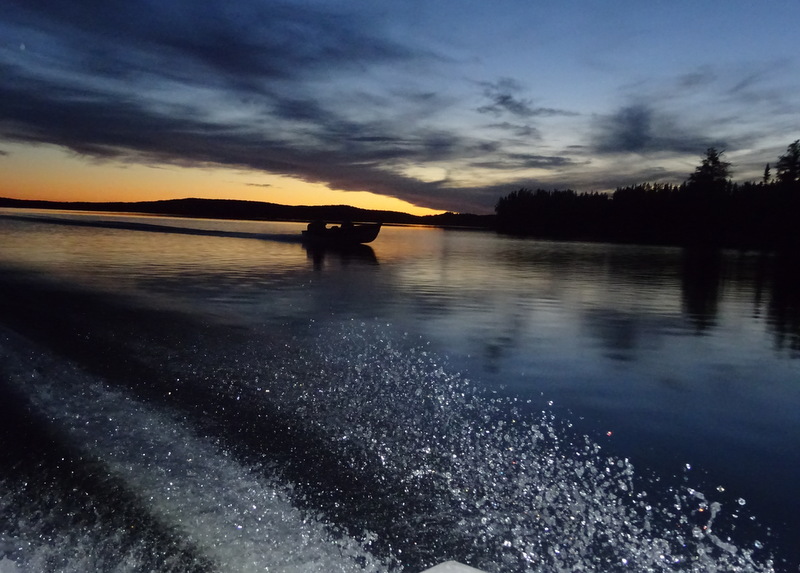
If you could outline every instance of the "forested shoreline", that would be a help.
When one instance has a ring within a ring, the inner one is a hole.
[[[735,183],[729,180],[730,164],[722,159],[722,153],[709,147],[701,164],[681,185],[647,183],[617,188],[614,193],[580,193],[570,190],[519,189],[500,199],[496,206],[496,223],[498,231],[509,234],[566,240],[595,240],[636,243],[789,250],[800,250],[800,140],[791,144],[776,163],[774,179],[768,164],[761,182]]]
[[[350,221],[367,222],[379,222],[389,224],[424,225],[447,227],[461,227],[492,228],[495,215],[478,215],[448,212],[435,215],[418,216],[396,211],[363,209],[345,205],[311,206],[294,206],[255,201],[224,199],[191,198],[133,202],[66,202],[0,198],[0,208],[20,208],[128,213],[154,215],[220,219],[280,221],[303,221],[322,220],[332,222]]]

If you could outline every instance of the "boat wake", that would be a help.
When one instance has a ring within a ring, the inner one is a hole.
[[[42,356],[20,360],[20,352],[8,353],[10,341],[5,339],[3,374],[9,385],[4,394],[18,397],[13,406],[31,412],[32,420],[6,419],[4,430],[30,430],[37,434],[45,421],[48,437],[28,438],[24,448],[28,458],[39,457],[32,468],[17,468],[17,475],[0,480],[1,531],[0,556],[16,564],[19,571],[300,571],[318,572],[381,571],[386,569],[353,540],[329,534],[321,520],[291,505],[291,486],[275,482],[268,467],[238,464],[224,447],[195,433],[181,416],[167,408],[156,408],[81,371]],[[54,448],[58,452],[50,457],[41,447]]]
[[[91,374],[31,347],[10,334],[0,339],[3,381],[29,418],[4,423],[7,434],[20,426],[51,429],[33,446],[56,445],[57,456],[26,469],[24,451],[16,454],[17,466],[0,484],[4,536],[0,542],[0,558],[10,559],[24,571],[134,571],[146,566],[163,571],[417,571],[451,558],[490,572],[541,571],[773,571],[773,563],[761,543],[738,539],[737,524],[751,521],[739,504],[728,506],[695,489],[649,481],[626,460],[606,455],[601,447],[538,404],[482,391],[453,371],[423,344],[384,325],[335,321],[315,324],[279,340],[265,334],[226,340],[217,336],[166,349],[150,344],[133,353],[147,357],[153,369],[119,380]],[[108,512],[113,500],[126,500],[125,510]]]
[[[301,243],[302,239],[299,234],[273,233],[258,233],[239,231],[232,231],[217,229],[208,229],[160,224],[104,219],[93,220],[67,216],[56,217],[38,216],[12,215],[4,214],[0,216],[5,219],[27,222],[69,226],[111,229],[198,236],[220,237],[267,240],[290,243]]]
[[[393,339],[387,330],[352,321],[318,334],[318,345],[302,345],[320,354],[302,358],[301,363],[318,365],[317,375],[280,369],[274,374],[281,402],[339,446],[339,456],[359,471],[360,481],[379,484],[381,503],[391,505],[385,522],[372,524],[379,532],[379,556],[402,546],[406,562],[425,563],[431,555],[453,557],[489,571],[529,571],[580,570],[769,571],[773,566],[758,540],[748,547],[736,545],[732,536],[740,521],[749,520],[740,504],[728,508],[688,486],[648,493],[629,460],[606,456],[599,445],[573,431],[570,423],[528,402],[478,391],[468,380],[452,372],[434,355],[406,338]],[[372,498],[349,498],[348,513],[360,515],[371,513]]]

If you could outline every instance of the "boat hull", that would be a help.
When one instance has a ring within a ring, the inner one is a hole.
[[[380,223],[372,224],[356,224],[347,226],[328,228],[310,229],[302,232],[302,236],[304,241],[315,244],[340,246],[364,244],[372,242],[377,237],[381,227]]]

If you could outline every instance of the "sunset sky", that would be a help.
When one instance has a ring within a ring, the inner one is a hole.
[[[446,210],[488,214],[499,197],[523,186],[593,191],[645,181],[682,182],[691,173],[708,146],[724,149],[736,181],[760,179],[767,161],[773,163],[800,134],[800,1],[614,0],[423,0],[238,0],[139,0],[4,0],[0,24],[0,197],[60,200],[126,201],[195,197],[248,199],[289,204],[344,204],[425,214]]]

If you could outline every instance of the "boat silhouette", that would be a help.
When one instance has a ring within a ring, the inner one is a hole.
[[[303,240],[310,244],[321,245],[341,246],[358,245],[372,242],[378,235],[382,223],[360,223],[356,224],[346,221],[337,226],[329,227],[322,221],[314,221],[309,224],[306,230],[302,232]]]

